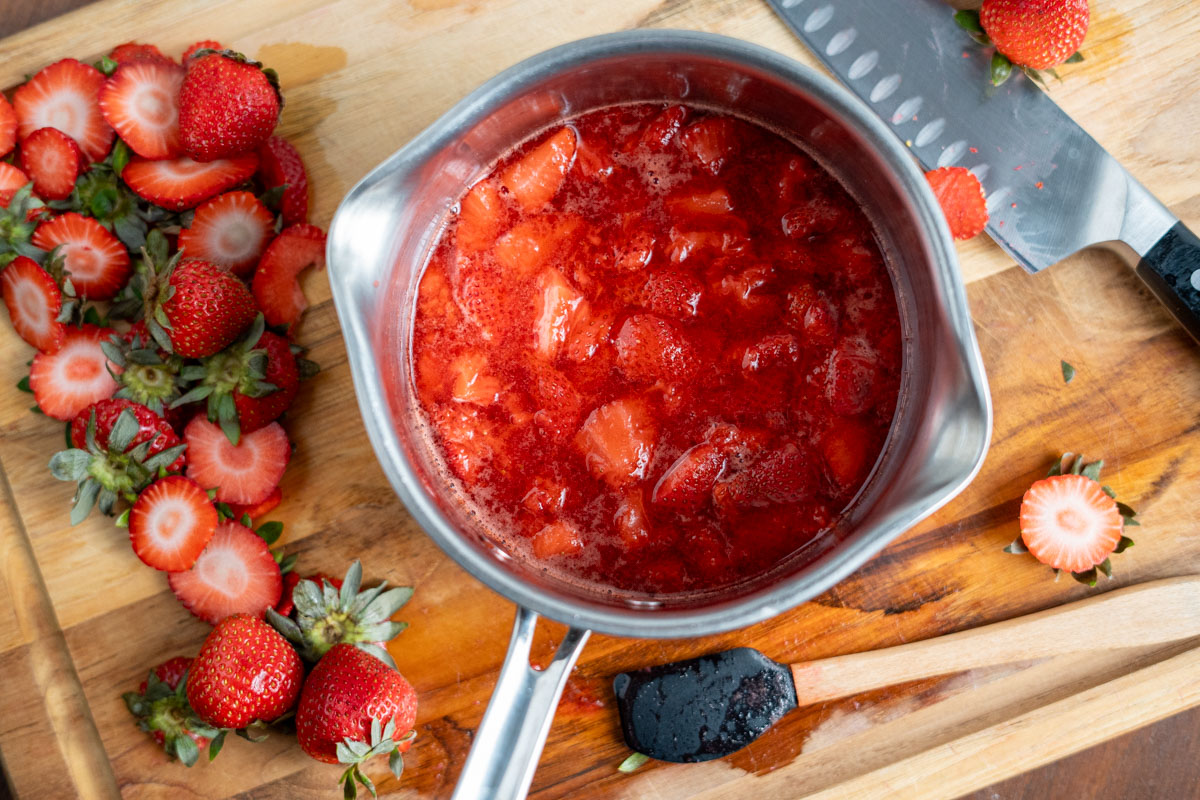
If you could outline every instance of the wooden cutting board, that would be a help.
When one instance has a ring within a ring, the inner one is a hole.
[[[993,446],[980,475],[964,493],[829,593],[768,623],[714,638],[669,642],[592,638],[559,710],[532,792],[536,798],[954,797],[1200,703],[1200,642],[1149,650],[1112,652],[1101,629],[1094,654],[956,675],[799,710],[739,755],[701,765],[651,765],[628,777],[615,771],[625,754],[608,681],[618,671],[736,645],[752,645],[783,662],[882,647],[1003,619],[1152,578],[1200,572],[1200,348],[1179,331],[1124,265],[1100,251],[1079,255],[1035,278],[1024,274],[984,236],[959,249],[996,410]],[[334,798],[337,769],[310,761],[283,735],[256,746],[233,739],[216,764],[187,769],[168,761],[132,723],[119,697],[166,656],[195,653],[208,629],[174,601],[163,577],[132,556],[123,533],[100,516],[68,528],[69,487],[50,478],[44,465],[63,440],[62,425],[29,413],[30,396],[13,390],[31,354],[5,320],[0,327],[0,672],[0,757],[20,797]],[[107,0],[0,42],[0,87],[66,54],[90,60],[125,40],[153,41],[173,55],[198,38],[216,38],[278,69],[287,98],[281,129],[303,152],[315,190],[314,221],[326,226],[342,194],[361,176],[494,72],[542,49],[588,35],[638,26],[693,28],[739,36],[816,64],[759,0],[409,0],[265,0],[150,3]],[[467,576],[428,541],[392,494],[364,437],[325,275],[305,278],[311,308],[299,336],[325,370],[302,391],[288,428],[298,449],[284,481],[285,547],[299,553],[301,570],[337,573],[360,555],[371,577],[416,586],[416,597],[398,616],[412,625],[392,646],[399,667],[420,691],[419,735],[401,782],[372,765],[382,792],[410,798],[448,798],[490,693],[506,646],[513,606]],[[1200,228],[1195,164],[1200,163],[1200,99],[1190,61],[1200,45],[1200,18],[1187,0],[1097,0],[1083,64],[1065,68],[1052,96],[1185,221]],[[1115,579],[1091,590],[1001,549],[1015,536],[1020,495],[1062,449],[1105,458],[1107,482],[1143,514],[1136,547],[1117,558]],[[535,657],[547,659],[563,629],[546,624]],[[1061,358],[1079,369],[1070,386],[1058,374]]]

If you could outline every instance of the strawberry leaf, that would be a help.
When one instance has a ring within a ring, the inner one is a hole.
[[[1115,499],[1116,497],[1115,491],[1110,487],[1106,485],[1102,485],[1102,490],[1111,498]]]
[[[1134,546],[1135,542],[1128,537],[1122,536],[1113,552],[1116,553],[1122,553],[1130,547]]]
[[[224,744],[227,732],[227,730],[222,729],[212,740],[209,746],[209,761],[211,762],[220,752]]]
[[[1076,372],[1075,368],[1069,363],[1062,359],[1061,364],[1062,375],[1065,384],[1069,384],[1075,376]]]
[[[1112,580],[1112,568],[1110,559],[1108,557],[1096,567],[1105,574],[1108,579]]]
[[[961,10],[954,14],[953,18],[957,25],[964,30],[970,33],[977,34],[983,34],[984,30],[981,24],[978,12],[973,10]]]
[[[1072,572],[1071,575],[1077,582],[1093,587],[1096,585],[1098,577],[1096,566],[1084,572]]]
[[[283,523],[278,521],[271,521],[263,524],[256,529],[255,533],[269,545],[274,544],[280,537],[283,531]]]
[[[634,752],[623,761],[618,767],[619,772],[627,774],[634,772],[649,761],[650,757],[639,752]]]
[[[1080,63],[1084,61],[1085,59],[1083,55],[1079,50],[1063,62],[1069,64]]]
[[[1019,534],[1009,545],[1004,548],[1004,552],[1012,554],[1023,554],[1029,552],[1024,543],[1022,538]]]
[[[30,384],[29,376],[27,375],[16,384],[18,390],[28,393],[32,393],[32,390]]]
[[[1100,473],[1104,463],[1102,459],[1086,465],[1081,470],[1081,474],[1085,477],[1089,478],[1094,481],[1099,481]]]

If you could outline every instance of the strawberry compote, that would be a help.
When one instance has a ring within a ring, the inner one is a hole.
[[[900,322],[890,278],[866,216],[835,179],[793,143],[746,120],[676,105],[635,104],[597,110],[534,137],[508,156],[465,194],[437,243],[419,285],[412,349],[416,392],[436,450],[462,499],[495,538],[560,575],[610,588],[655,593],[711,589],[763,572],[829,530],[861,486],[881,450],[896,406],[901,370]]]

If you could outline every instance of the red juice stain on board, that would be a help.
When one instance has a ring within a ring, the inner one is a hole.
[[[661,593],[713,588],[761,573],[832,527],[878,457],[895,409],[901,372],[901,333],[894,291],[867,217],[836,180],[794,144],[748,121],[681,106],[633,104],[590,112],[523,143],[466,193],[432,251],[419,286],[412,351],[415,392],[446,473],[484,528],[512,551],[580,581],[627,591]]]

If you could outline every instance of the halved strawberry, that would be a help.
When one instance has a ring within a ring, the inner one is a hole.
[[[645,510],[642,489],[634,489],[626,494],[619,505],[614,519],[614,523],[622,543],[627,548],[631,549],[642,546],[651,540],[651,531],[649,519]]]
[[[60,420],[69,420],[90,404],[111,396],[119,388],[108,369],[114,369],[101,349],[101,343],[108,340],[115,332],[110,329],[88,325],[79,329],[67,328],[61,346],[52,353],[38,353],[33,360],[30,373],[30,387],[33,391],[38,407],[47,415]]]
[[[105,120],[137,155],[150,159],[173,159],[182,155],[179,139],[179,118],[178,96],[186,73],[182,67],[164,57],[159,60],[137,60],[123,64],[108,78],[99,93],[99,104]]]
[[[696,316],[705,288],[695,276],[673,269],[665,269],[653,273],[648,279],[642,291],[641,305],[661,316],[678,319],[686,319]]]
[[[575,438],[576,445],[583,453],[586,465],[593,474],[614,485],[621,485],[644,478],[655,449],[655,428],[653,420],[642,402],[636,399],[629,398],[615,400],[594,410],[585,421]]]
[[[617,365],[629,380],[639,382],[653,382],[661,380],[684,380],[694,375],[699,367],[699,361],[696,350],[684,332],[672,323],[652,314],[635,314],[626,319],[616,335]]]
[[[280,204],[280,211],[285,225],[302,224],[307,222],[309,201],[307,173],[299,153],[291,143],[279,136],[271,136],[258,150],[260,160],[259,175],[265,189],[270,190],[285,185]]]
[[[544,559],[559,555],[566,555],[576,553],[583,549],[583,544],[578,529],[569,523],[560,520],[545,526],[534,534],[532,544],[535,556],[539,559]]]
[[[803,333],[806,344],[824,346],[830,346],[836,337],[838,326],[838,314],[830,299],[810,282],[802,280],[796,284],[788,294],[785,322],[791,328]]]
[[[142,44],[130,41],[116,46],[108,57],[113,61],[121,65],[137,62],[156,62],[175,63],[166,56],[153,44]]]
[[[54,128],[47,127],[34,131],[22,141],[19,160],[21,169],[32,179],[36,193],[45,200],[61,200],[70,196],[83,165],[84,157],[77,145],[69,136]]]
[[[756,372],[770,368],[785,367],[796,364],[800,360],[801,352],[799,343],[793,335],[785,333],[768,335],[743,349],[740,361],[740,368],[747,372]]]
[[[326,235],[319,227],[303,224],[286,227],[271,243],[261,257],[252,281],[252,293],[268,324],[286,326],[295,323],[308,305],[307,301],[297,279],[300,273],[308,267],[324,269]]]
[[[576,137],[574,130],[568,127],[564,127],[524,155],[521,159],[504,170],[500,180],[525,210],[532,211],[540,209],[554,197],[562,183],[575,155]]]
[[[131,159],[120,177],[141,198],[169,210],[178,211],[190,208],[251,178],[258,168],[258,156],[254,153],[246,153],[238,156],[201,163],[185,157],[169,160],[148,160],[139,156]]]
[[[142,490],[131,509],[129,517],[129,535],[134,552],[144,563],[158,570],[176,572],[190,569],[214,535],[218,522],[217,510],[203,488],[189,478],[175,475],[161,478]]]
[[[1028,550],[1040,561],[1054,568],[1075,572],[1084,572],[1101,563],[1115,550],[1122,536],[1123,521],[1115,500],[1105,493],[1098,482],[1082,475],[1068,474],[1049,477],[1035,482],[1024,495],[1020,511],[1021,537]]]
[[[114,139],[114,130],[105,122],[97,103],[97,96],[105,80],[104,75],[93,67],[68,58],[45,67],[14,92],[12,103],[19,122],[18,135],[22,141],[40,128],[53,127],[72,138],[89,161],[101,161],[108,152]]]
[[[184,52],[181,57],[181,63],[186,66],[188,62],[196,52],[203,49],[220,51],[226,49],[221,43],[211,40],[203,40],[190,45]]]
[[[17,190],[29,183],[30,179],[18,168],[4,161],[0,161],[0,208],[7,208]]]
[[[765,507],[775,504],[797,503],[810,497],[816,487],[811,453],[796,442],[788,442],[762,455],[757,461],[718,480],[713,488],[713,500],[721,516],[728,516],[744,509]]]
[[[875,390],[879,376],[878,354],[860,337],[843,337],[829,356],[826,365],[826,398],[834,412],[843,416],[853,416],[864,412],[875,403]]]
[[[491,246],[497,239],[506,214],[504,201],[492,180],[484,180],[475,184],[467,193],[461,202],[456,237],[457,244],[464,252],[479,252]]]
[[[249,516],[252,520],[256,520],[278,507],[282,499],[281,488],[277,486],[266,499],[256,504],[240,504],[232,503],[228,504],[233,512],[233,519],[240,520],[244,516]]]
[[[274,233],[275,216],[249,191],[233,191],[214,197],[197,207],[191,226],[180,231],[178,245],[187,258],[197,258],[226,267],[239,276],[246,277],[251,272],[266,248]]]
[[[116,236],[93,219],[71,211],[39,224],[32,238],[33,244],[48,251],[61,246],[60,254],[64,257],[64,267],[78,296],[93,300],[107,300],[113,298],[125,284],[132,269],[128,251]]]
[[[192,614],[214,625],[231,614],[242,613],[262,617],[266,610],[279,602],[282,591],[282,576],[266,542],[251,530],[233,521],[219,523],[211,540],[189,570],[168,573],[168,581],[172,592]]]
[[[451,403],[433,408],[430,416],[447,456],[448,465],[455,475],[466,482],[474,482],[488,465],[501,455],[500,443],[494,423],[480,415],[479,409],[471,405]]]
[[[268,498],[280,481],[291,455],[291,448],[286,433],[278,423],[273,423],[248,433],[243,433],[238,444],[233,445],[219,426],[210,422],[201,415],[197,415],[184,429],[184,438],[188,446],[188,475],[206,489],[216,489],[215,499],[222,502],[248,505],[262,502]]]
[[[584,399],[571,381],[560,371],[546,364],[533,364],[528,389],[537,409],[533,416],[533,422],[541,431],[555,439],[564,439],[576,431],[584,405]]]
[[[680,135],[680,142],[687,151],[700,162],[703,167],[713,175],[717,175],[740,145],[734,120],[727,117],[713,116],[702,120],[687,127]]]
[[[15,145],[17,140],[18,119],[12,106],[4,95],[0,93],[0,158],[11,152]]]
[[[57,319],[62,309],[62,297],[61,292],[53,277],[32,259],[23,256],[19,256],[0,272],[0,288],[14,328],[26,342],[43,352],[53,352],[60,347],[66,334],[67,327]]]
[[[654,486],[652,502],[658,505],[685,511],[695,511],[702,507],[711,495],[713,487],[726,467],[726,455],[714,445],[705,443],[694,446],[680,456]]]

